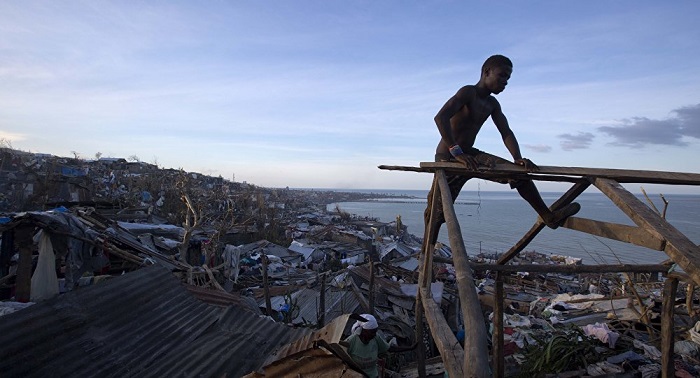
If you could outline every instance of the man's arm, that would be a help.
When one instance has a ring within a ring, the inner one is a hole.
[[[522,165],[529,171],[538,170],[538,167],[531,161],[522,157],[518,142],[511,128],[510,128],[506,117],[503,113],[500,104],[494,97],[492,100],[495,104],[491,117],[502,137],[504,144],[512,156],[515,164]]]

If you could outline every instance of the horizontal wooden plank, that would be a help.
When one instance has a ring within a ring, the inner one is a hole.
[[[669,267],[659,264],[627,264],[605,265],[556,265],[534,264],[514,264],[510,265],[490,264],[471,264],[471,268],[477,271],[511,272],[552,273],[568,274],[591,273],[652,273],[667,272]]]
[[[433,172],[438,169],[443,169],[450,172],[459,172],[475,177],[487,179],[492,178],[494,174],[505,174],[509,177],[520,174],[526,175],[534,180],[538,180],[538,176],[557,175],[566,176],[610,178],[622,183],[651,183],[681,185],[700,185],[700,174],[679,172],[619,169],[574,167],[539,166],[539,171],[532,173],[526,171],[523,167],[512,164],[499,164],[492,168],[482,167],[476,171],[467,170],[461,163],[449,162],[421,162],[419,168],[413,167],[380,165],[379,169],[424,172]]]

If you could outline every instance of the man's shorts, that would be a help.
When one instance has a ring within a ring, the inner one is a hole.
[[[433,224],[429,225],[431,216],[430,212],[432,207],[433,191],[436,187],[432,187],[427,198],[427,206],[424,212],[424,220],[426,227],[426,235],[431,234],[433,239],[429,241],[431,245],[437,241],[437,237],[439,230],[441,224],[445,222],[441,200],[441,196],[437,196],[437,213],[435,216]],[[505,159],[479,150],[475,148],[471,148],[465,152],[476,159],[479,164],[491,167],[496,164],[515,164]],[[462,188],[471,177],[467,175],[446,173],[446,177],[453,201],[457,198]],[[514,180],[506,178],[489,178],[489,180],[505,184],[510,184],[511,188],[517,188],[527,181],[520,180]],[[459,162],[448,153],[446,154],[435,154],[435,162]]]
[[[473,147],[465,151],[465,154],[472,156],[480,165],[491,167],[497,164],[514,164],[513,162],[498,156],[493,155]],[[468,181],[467,177],[460,175],[449,175],[448,173],[447,178],[453,193],[453,199],[455,191],[458,194],[463,185]],[[435,162],[458,162],[450,153],[435,153]],[[523,181],[503,178],[505,179],[490,179],[490,180],[504,184],[510,184],[510,187],[514,189],[522,185]],[[453,188],[453,185],[458,186],[458,188]]]

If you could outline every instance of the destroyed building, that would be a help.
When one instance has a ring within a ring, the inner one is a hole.
[[[695,175],[624,172],[559,171],[545,166],[543,175],[573,181],[574,186],[554,206],[570,201],[591,183],[602,189],[641,226],[629,227],[573,217],[562,226],[665,251],[681,270],[667,264],[590,266],[564,256],[548,256],[524,249],[542,227],[539,223],[512,250],[500,256],[468,255],[459,241],[427,247],[395,222],[386,223],[325,210],[328,203],[360,199],[357,193],[262,188],[198,174],[115,160],[89,161],[4,152],[0,172],[2,191],[6,199],[0,218],[0,315],[0,376],[92,375],[147,376],[364,376],[340,342],[349,334],[352,314],[373,313],[379,321],[380,336],[404,346],[419,345],[413,351],[388,355],[383,362],[385,376],[511,376],[549,372],[579,376],[639,374],[645,376],[670,376],[668,371],[695,374],[700,366],[700,329],[698,325],[697,274],[692,245],[610,182],[609,178],[700,183]],[[499,170],[477,173],[488,178],[528,174],[518,171]],[[460,167],[425,164],[421,170],[439,175],[440,170]],[[558,358],[549,359],[539,350],[556,349]],[[570,356],[585,358],[582,366]],[[486,365],[488,372],[473,373]]]

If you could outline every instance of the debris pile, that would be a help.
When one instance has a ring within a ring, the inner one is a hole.
[[[217,375],[261,377],[283,373],[362,375],[340,342],[350,334],[351,314],[372,313],[379,322],[379,336],[393,345],[418,345],[417,350],[382,356],[383,376],[417,377],[417,355],[422,353],[429,376],[442,376],[444,369],[435,342],[426,324],[416,324],[416,305],[422,240],[410,234],[399,218],[389,224],[327,208],[328,203],[376,198],[374,194],[262,188],[180,170],[160,170],[155,165],[106,158],[90,161],[2,151],[0,182],[0,314],[5,321],[0,324],[0,375],[41,376],[50,371],[58,375],[117,372],[122,375]],[[473,255],[470,262],[486,327],[495,340],[496,323],[502,323],[506,376],[659,376],[663,357],[661,321],[664,284],[673,267],[650,273],[554,273],[546,270],[496,273],[482,267],[498,262],[500,255]],[[678,376],[700,376],[700,322],[694,286],[683,282],[673,310],[675,371]],[[451,248],[438,243],[434,250],[429,292],[458,342],[471,332],[464,327]],[[581,259],[528,251],[520,253],[512,262],[525,266],[584,266]],[[494,319],[498,279],[505,293],[503,322]],[[90,361],[60,365],[69,358],[68,349],[89,355]]]

